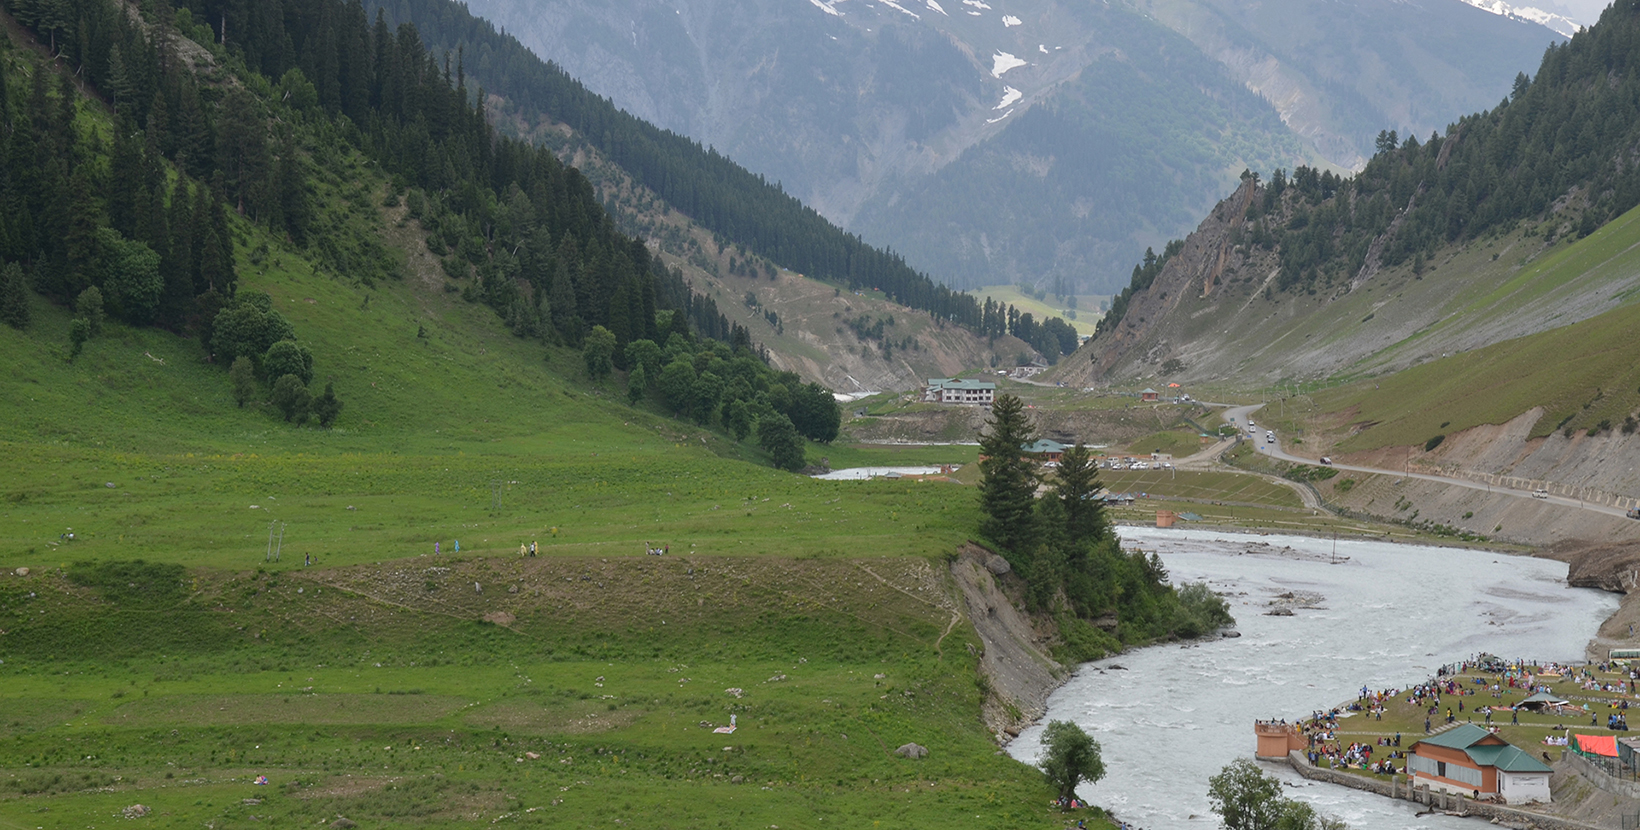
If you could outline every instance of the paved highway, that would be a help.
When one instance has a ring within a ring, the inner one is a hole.
[[[1333,467],[1345,471],[1418,479],[1518,498],[1531,499],[1583,510],[1620,517],[1627,516],[1623,508],[1585,502],[1576,498],[1552,495],[1545,499],[1534,499],[1530,491],[1510,488],[1431,474],[1334,463]],[[1259,426],[1256,433],[1248,436],[1258,452],[1279,460],[1319,467],[1318,460],[1292,455],[1283,451],[1279,433],[1274,443],[1267,442],[1265,435],[1267,428]],[[1264,404],[1231,407],[1222,414],[1227,422],[1246,433],[1249,419],[1256,420],[1253,414]]]

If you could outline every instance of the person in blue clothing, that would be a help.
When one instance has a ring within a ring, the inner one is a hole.
[[[454,543],[454,553],[460,553],[460,547],[459,540],[454,540],[453,545]]]

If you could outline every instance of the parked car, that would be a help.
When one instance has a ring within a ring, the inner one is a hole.
[[[1548,499],[1549,495],[1546,489],[1539,488],[1532,492],[1532,497],[1539,499]]]
[[[1323,456],[1319,460],[1320,464],[1330,466],[1333,464],[1332,460],[1328,457]]]
[[[1628,518],[1640,520],[1640,507],[1628,509],[1625,514]]]

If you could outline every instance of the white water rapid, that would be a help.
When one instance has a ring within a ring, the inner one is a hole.
[[[1485,651],[1509,658],[1582,661],[1584,646],[1619,603],[1616,595],[1566,586],[1564,563],[1481,551],[1341,540],[1337,542],[1321,539],[1168,529],[1121,528],[1125,544],[1159,552],[1175,584],[1205,580],[1230,602],[1241,636],[1188,646],[1163,645],[1084,665],[1051,699],[1043,722],[1073,720],[1100,741],[1108,776],[1079,793],[1142,830],[1218,828],[1207,798],[1207,779],[1232,760],[1253,757],[1255,718],[1296,718],[1355,699],[1361,688],[1400,688],[1432,676],[1435,668]],[[1338,786],[1307,782],[1282,765],[1263,766],[1294,786],[1288,792],[1359,829],[1442,828],[1477,830],[1479,820],[1432,816],[1415,819],[1416,806]],[[1012,756],[1031,764],[1039,756],[1041,724],[1025,731],[1007,749]],[[1272,598],[1290,592],[1312,608],[1296,607],[1294,616],[1265,616]]]

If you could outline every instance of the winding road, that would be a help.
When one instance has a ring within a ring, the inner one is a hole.
[[[1394,470],[1335,463],[1331,466],[1338,470],[1424,480],[1464,488],[1525,499],[1530,499],[1622,518],[1626,516],[1625,510],[1619,507],[1590,503],[1576,498],[1554,495],[1543,498],[1535,498],[1530,491],[1476,482],[1462,479],[1404,470]],[[1255,433],[1251,438],[1257,452],[1278,460],[1312,466],[1321,466],[1317,460],[1293,455],[1283,450],[1280,435],[1272,444]],[[1221,415],[1226,422],[1245,432],[1249,421],[1263,404],[1228,407]],[[1305,498],[1307,506],[1314,497],[1312,493]],[[1309,488],[1299,487],[1300,493],[1310,493]],[[1223,451],[1215,445],[1215,456]]]

